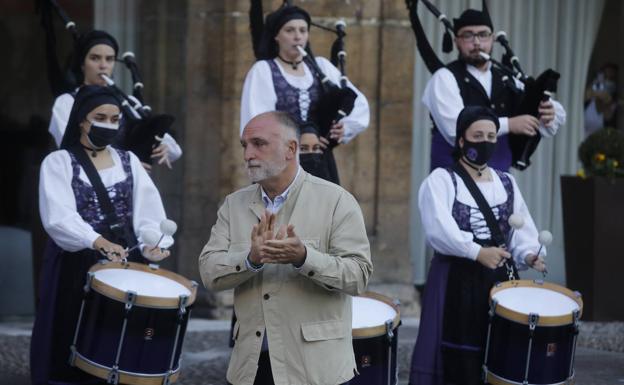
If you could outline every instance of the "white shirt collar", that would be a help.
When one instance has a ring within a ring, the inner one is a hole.
[[[284,192],[277,196],[272,200],[269,197],[261,186],[261,193],[263,202],[266,208],[273,213],[276,213],[281,207],[286,200],[288,196],[289,192],[297,179],[301,171],[301,166],[298,166],[297,174],[289,186],[285,190]]]

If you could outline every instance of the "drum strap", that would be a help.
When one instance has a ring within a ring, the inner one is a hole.
[[[125,234],[126,230],[125,228],[117,216],[113,205],[99,174],[94,165],[88,157],[87,153],[79,146],[74,146],[69,149],[75,157],[84,170],[91,184],[95,191],[103,213],[104,213],[109,230],[117,239],[110,241],[117,242],[120,240],[125,241],[125,243],[134,243]],[[127,244],[128,247],[133,246],[132,244]]]
[[[477,204],[479,209],[483,215],[491,234],[493,240],[498,247],[507,248],[506,242],[496,219],[490,206],[479,189],[475,182],[464,167],[459,164],[457,161],[452,167],[452,170],[460,176],[472,196]],[[517,275],[517,271],[514,260],[510,259],[511,263],[505,262],[509,275],[509,279],[512,280]]]

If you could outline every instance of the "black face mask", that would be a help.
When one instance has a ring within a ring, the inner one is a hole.
[[[474,142],[469,141],[464,138],[464,144],[462,150],[463,155],[469,162],[474,164],[478,166],[482,166],[488,162],[492,156],[496,148],[496,143],[488,141]]]
[[[326,163],[324,162],[322,153],[306,153],[299,155],[300,163],[304,170],[309,173],[324,180],[331,181]]]
[[[99,122],[91,122],[91,126],[90,131],[88,135],[89,142],[96,148],[102,148],[114,142],[116,138],[119,133],[119,126],[116,124],[111,124]]]

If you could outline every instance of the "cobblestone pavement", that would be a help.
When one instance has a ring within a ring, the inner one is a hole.
[[[226,385],[225,374],[230,353],[230,349],[227,344],[229,321],[192,320],[189,326],[189,330],[186,335],[182,357],[182,372],[178,385]],[[624,336],[622,324],[596,324],[584,324],[576,357],[577,385],[613,385],[624,384],[624,355],[622,343]],[[0,385],[29,385],[28,354],[30,339],[30,323],[26,322],[8,323],[0,323]],[[411,354],[417,334],[417,323],[415,319],[406,319],[399,331],[399,377],[401,385],[407,384]],[[595,348],[612,350],[599,350]]]

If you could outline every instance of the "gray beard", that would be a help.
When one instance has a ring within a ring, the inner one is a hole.
[[[268,178],[276,176],[280,174],[286,167],[286,163],[282,164],[284,165],[266,163],[268,164],[263,164],[258,168],[249,168],[249,166],[246,167],[247,174],[251,182],[256,183],[260,182]]]

